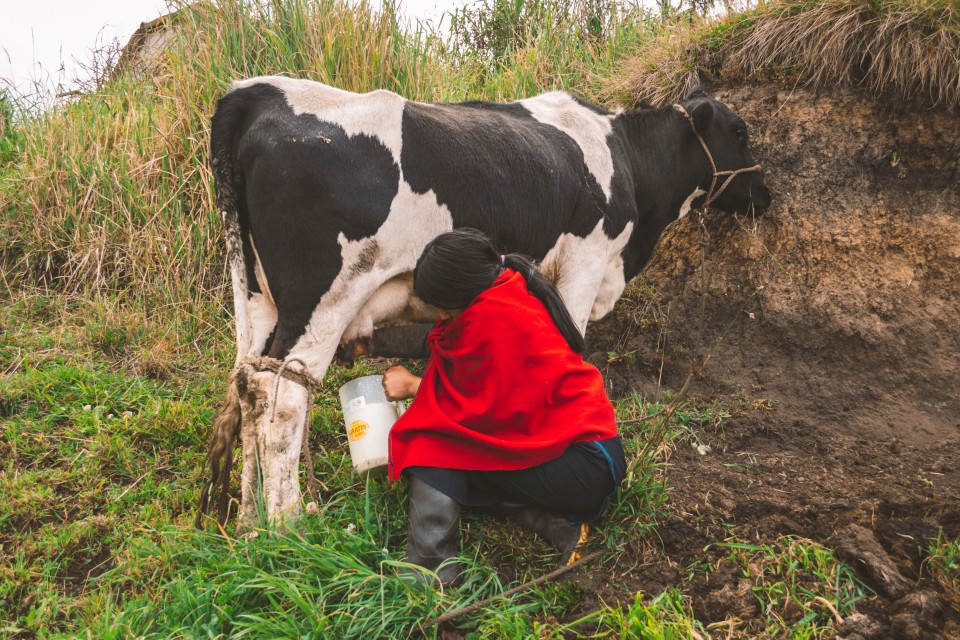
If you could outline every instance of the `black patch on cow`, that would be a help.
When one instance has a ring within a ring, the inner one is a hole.
[[[486,231],[503,250],[524,253],[538,259],[543,258],[562,233],[571,233],[581,237],[588,235],[606,213],[605,197],[596,180],[586,167],[580,147],[566,134],[552,126],[538,122],[521,104],[474,103],[426,105],[407,102],[403,117],[403,147],[401,159],[404,178],[416,193],[434,192],[439,203],[447,206],[452,214],[455,227],[471,227]]]
[[[322,296],[327,292],[343,265],[338,239],[340,233],[354,242],[374,235],[386,219],[399,187],[399,170],[389,150],[376,138],[365,135],[348,136],[341,127],[310,114],[295,115],[280,90],[267,84],[259,84],[232,91],[219,102],[217,114],[226,109],[239,115],[231,121],[232,131],[218,130],[215,115],[213,137],[229,136],[242,173],[243,191],[238,203],[242,224],[248,226],[256,239],[256,247],[272,296],[278,308],[279,323],[268,354],[282,359],[302,334]],[[366,248],[354,270],[358,273],[371,269],[379,249],[374,245]]]

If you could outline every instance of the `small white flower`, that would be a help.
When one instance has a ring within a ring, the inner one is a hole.
[[[356,525],[353,523],[349,523],[351,524],[348,524],[345,530],[346,532],[351,534],[355,533],[356,529]]]
[[[89,411],[93,408],[92,407],[90,404],[86,404],[83,409],[85,410],[83,411]]]
[[[110,413],[108,413],[106,417],[107,417],[108,420],[114,418],[114,414]]]
[[[748,314],[750,319],[753,320],[755,319],[755,314],[752,312],[751,312]]]
[[[307,514],[314,515],[318,512],[319,508],[316,502],[311,501],[307,503],[305,509]]]

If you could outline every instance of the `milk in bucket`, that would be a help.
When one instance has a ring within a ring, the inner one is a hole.
[[[388,463],[388,438],[389,430],[403,410],[403,404],[387,401],[382,384],[383,376],[364,376],[351,381],[343,385],[339,391],[348,439],[350,455],[354,468],[359,475],[364,476],[371,474],[377,475],[385,471]]]

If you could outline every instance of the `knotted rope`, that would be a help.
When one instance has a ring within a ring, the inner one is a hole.
[[[711,183],[704,202],[697,208],[699,225],[699,244],[701,248],[701,264],[700,268],[701,280],[701,293],[700,316],[701,328],[704,322],[705,310],[706,278],[705,260],[710,238],[705,222],[704,210],[716,200],[738,175],[749,172],[760,171],[762,166],[758,164],[734,170],[728,170],[718,171],[711,153],[705,141],[698,131],[690,113],[681,104],[673,104],[674,108],[688,121],[697,140],[706,155],[711,171]],[[717,183],[719,178],[726,176],[718,190]]]

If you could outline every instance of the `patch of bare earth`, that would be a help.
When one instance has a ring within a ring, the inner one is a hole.
[[[605,361],[608,351],[626,355],[602,367],[615,394],[636,390],[650,397],[679,386],[693,370],[692,393],[702,399],[720,398],[739,412],[719,428],[699,434],[712,451],[703,456],[684,445],[672,455],[668,474],[672,517],[661,525],[662,553],[624,576],[626,588],[653,593],[686,580],[685,566],[704,555],[704,547],[735,532],[740,539],[770,542],[782,535],[805,536],[837,551],[878,594],[858,604],[859,615],[840,628],[841,638],[960,638],[960,608],[930,575],[922,551],[941,527],[947,537],[960,536],[960,146],[957,114],[939,111],[899,112],[855,92],[828,95],[770,87],[745,87],[717,93],[752,125],[753,146],[776,199],[768,215],[757,221],[708,212],[705,236],[699,235],[695,215],[669,229],[644,276],[656,293],[645,300],[623,300],[609,318],[592,326],[588,336],[594,361]],[[742,591],[736,575],[714,572],[709,579],[685,584],[698,617],[706,623],[760,615],[749,591]],[[707,238],[703,266],[699,241]]]

